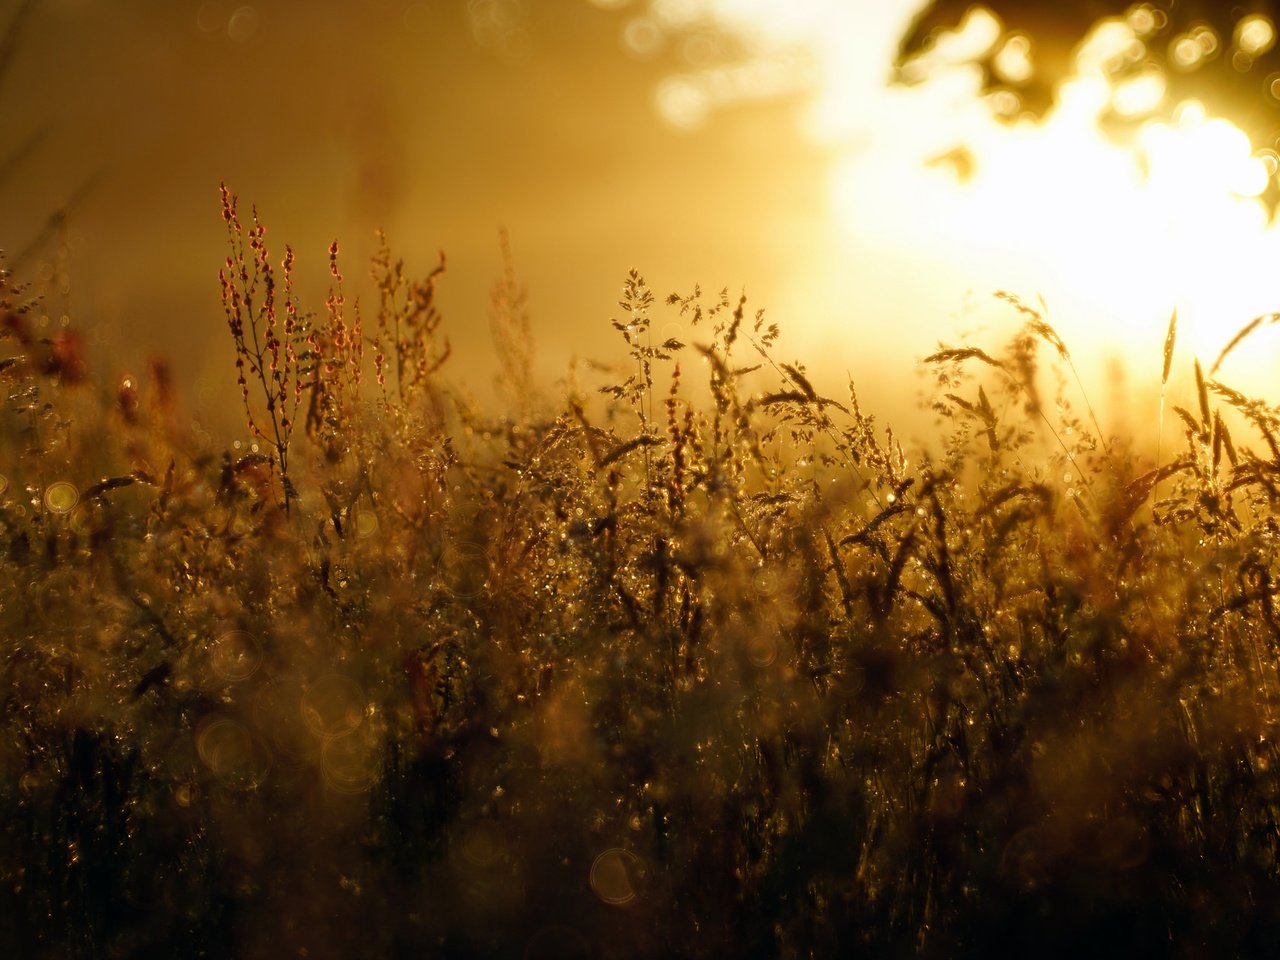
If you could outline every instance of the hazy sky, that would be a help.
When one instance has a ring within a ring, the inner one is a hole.
[[[499,272],[498,229],[510,230],[519,270],[529,285],[544,366],[559,370],[573,353],[609,347],[607,324],[624,271],[638,265],[662,292],[692,284],[746,286],[760,302],[779,306],[789,263],[808,258],[803,235],[825,215],[827,162],[820,149],[797,135],[792,105],[780,103],[714,118],[696,133],[673,129],[655,109],[655,89],[671,69],[671,56],[629,57],[624,42],[629,17],[575,0],[506,4],[519,19],[515,44],[484,35],[483,4],[460,2],[274,2],[253,7],[182,0],[42,0],[22,35],[20,55],[3,90],[6,137],[15,146],[32,133],[44,135],[2,185],[7,249],[18,252],[84,181],[97,178],[72,212],[71,304],[78,323],[105,329],[127,358],[134,344],[184,358],[193,345],[223,346],[216,273],[225,249],[216,193],[221,179],[261,211],[275,243],[292,242],[306,278],[323,283],[326,243],[341,239],[348,277],[362,278],[374,228],[385,227],[396,250],[425,272],[442,247],[451,260],[444,301],[463,362],[486,363],[485,322],[489,285]]]
[[[692,287],[743,289],[785,327],[784,350],[834,375],[849,372],[894,405],[914,394],[911,359],[998,312],[988,295],[1000,286],[1048,297],[1060,330],[1082,355],[1134,350],[1136,371],[1156,361],[1169,307],[1179,302],[1208,352],[1254,311],[1277,306],[1254,213],[1212,194],[1184,224],[1164,193],[1136,189],[1132,161],[1088,132],[1089,101],[1046,130],[996,128],[962,70],[920,90],[885,88],[894,41],[914,10],[910,0],[261,0],[256,5],[210,0],[38,0],[1,91],[4,156],[37,137],[0,184],[3,242],[12,259],[40,234],[50,215],[88,184],[69,213],[71,314],[128,367],[154,351],[171,355],[194,391],[213,404],[231,380],[216,278],[225,240],[216,194],[221,180],[261,211],[278,252],[287,240],[299,254],[304,304],[322,305],[328,240],[340,239],[352,292],[360,291],[375,228],[383,227],[410,267],[426,273],[440,248],[450,257],[442,301],[464,372],[492,373],[486,322],[489,286],[499,273],[498,229],[509,229],[519,273],[528,285],[542,372],[550,379],[577,356],[616,356],[608,323],[625,270],[638,266],[659,294]],[[53,316],[62,312],[55,243],[48,243],[26,265],[47,275]],[[926,162],[967,140],[980,164],[965,184],[953,165]],[[1229,167],[1240,148],[1232,141],[1219,150]],[[1224,243],[1241,228],[1249,250]],[[19,4],[0,0],[6,19]]]

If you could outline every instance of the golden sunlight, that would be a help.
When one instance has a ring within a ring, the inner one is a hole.
[[[1078,54],[1077,76],[1060,91],[1060,104],[1042,125],[1025,120],[1007,126],[974,109],[957,111],[946,135],[965,146],[941,155],[927,172],[902,161],[912,148],[928,148],[929,133],[898,153],[899,163],[879,168],[876,178],[895,177],[894,193],[915,198],[913,214],[901,218],[904,231],[915,232],[926,222],[928,242],[952,249],[978,250],[988,270],[1000,271],[1026,295],[1042,292],[1056,311],[1067,336],[1083,346],[1133,359],[1153,355],[1161,325],[1174,307],[1179,311],[1186,343],[1199,356],[1213,356],[1245,321],[1280,304],[1280,284],[1271,268],[1280,247],[1259,197],[1278,168],[1274,150],[1254,151],[1248,136],[1226,120],[1210,117],[1196,100],[1179,104],[1171,122],[1147,121],[1127,144],[1114,141],[1101,129],[1104,110],[1134,117],[1151,111],[1165,94],[1161,77],[1149,72],[1120,83],[1110,81],[1104,66],[1139,38],[1132,24],[1114,21],[1099,28]],[[835,176],[833,204],[851,232],[869,215],[865,160],[851,155]],[[1240,46],[1263,51],[1275,38],[1269,20],[1259,17],[1241,24]],[[1256,382],[1269,365],[1257,354],[1233,358],[1232,374]],[[1030,52],[1024,41],[1006,54],[1015,37],[998,53],[996,64],[1016,71]],[[965,30],[980,47],[994,34],[991,23],[974,14]],[[950,78],[956,103],[973,92],[973,77],[959,67]],[[839,89],[822,91],[828,110],[852,109]],[[925,124],[904,124],[922,132]]]
[[[1280,179],[1280,0],[595,0],[186,1],[0,0],[0,385],[0,957],[473,957],[642,960],[690,957],[1280,956],[1280,414],[1271,374],[1280,350]]]
[[[1140,123],[1123,143],[1103,131],[1105,116],[1140,119],[1167,97],[1164,79],[1155,69],[1119,77],[1119,66],[1140,63],[1161,11],[1137,4],[1126,18],[1103,21],[1076,51],[1075,76],[1060,89],[1059,103],[1042,124],[1019,118],[1018,96],[1005,90],[982,103],[972,59],[989,54],[996,74],[1013,83],[1026,79],[1035,65],[1035,42],[1017,33],[1003,40],[1000,21],[980,7],[972,8],[958,31],[942,35],[912,71],[927,70],[931,81],[916,87],[869,90],[890,72],[887,52],[912,16],[912,4],[852,5],[816,0],[779,5],[746,0],[652,2],[653,15],[668,25],[707,18],[742,40],[752,62],[802,64],[772,89],[804,88],[812,98],[804,129],[832,152],[831,217],[850,241],[867,241],[944,262],[981,297],[983,281],[1030,297],[1044,295],[1076,351],[1118,355],[1140,372],[1173,308],[1178,309],[1185,345],[1201,356],[1212,356],[1249,318],[1280,306],[1280,282],[1272,268],[1280,247],[1260,197],[1278,166],[1275,150],[1255,151],[1246,133],[1190,100],[1177,105],[1170,120]],[[695,125],[717,106],[750,97],[691,69],[669,80],[659,94],[659,108],[678,125]],[[1231,46],[1242,57],[1260,56],[1276,42],[1272,20],[1260,15],[1241,19]],[[1201,29],[1174,39],[1170,60],[1188,70],[1217,51],[1218,38]],[[1231,376],[1253,379],[1263,374],[1265,363],[1256,353],[1232,358]]]

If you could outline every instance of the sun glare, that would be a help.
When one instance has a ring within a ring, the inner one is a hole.
[[[867,156],[848,156],[834,178],[834,204],[850,231],[859,231],[870,216],[867,180],[889,177],[895,182],[889,192],[913,198],[879,214],[897,217],[907,231],[927,222],[931,243],[982,253],[988,272],[1006,270],[1009,284],[1025,284],[1059,305],[1062,325],[1093,348],[1133,356],[1151,352],[1161,321],[1178,308],[1186,341],[1200,356],[1212,356],[1247,319],[1280,305],[1280,285],[1269,267],[1280,247],[1259,199],[1278,166],[1274,151],[1255,152],[1246,134],[1225,120],[1209,117],[1196,101],[1179,105],[1171,122],[1146,122],[1129,144],[1118,144],[1104,134],[1099,121],[1105,110],[1138,117],[1160,104],[1164,80],[1154,71],[1113,85],[1101,67],[1113,58],[1140,55],[1138,29],[1116,20],[1097,32],[1081,52],[1079,77],[1062,88],[1060,104],[1042,125],[1027,121],[1006,126],[970,109],[953,115],[945,136],[965,145],[966,166],[933,163],[924,170],[906,161],[913,150],[928,146],[928,134],[898,145],[893,164],[878,164]],[[1241,24],[1241,47],[1260,52],[1275,39],[1269,19],[1257,18]],[[1261,375],[1264,360],[1232,358],[1241,375]],[[973,75],[957,67],[951,81],[956,90],[974,91]],[[821,96],[838,102],[849,93],[827,89]],[[1014,36],[996,55],[997,70],[1005,57]],[[1189,38],[1203,52],[1207,38]],[[1031,50],[1015,43],[1018,59]],[[915,121],[903,127],[931,129]]]
[[[972,280],[1048,298],[1065,333],[1082,348],[1137,359],[1153,353],[1172,309],[1178,308],[1184,345],[1209,357],[1250,317],[1280,307],[1280,283],[1271,267],[1280,248],[1260,198],[1279,165],[1274,151],[1255,152],[1246,133],[1191,102],[1180,104],[1171,121],[1144,123],[1129,143],[1117,143],[1102,132],[1105,113],[1136,119],[1148,114],[1167,97],[1164,77],[1152,69],[1113,83],[1119,66],[1141,64],[1146,52],[1144,38],[1160,27],[1158,9],[1138,5],[1127,17],[1103,22],[1078,50],[1077,77],[1062,87],[1059,104],[1043,123],[1015,119],[1022,108],[1015,93],[995,102],[981,103],[973,57],[990,53],[995,74],[1015,86],[1035,69],[1035,40],[1017,34],[1002,39],[998,20],[975,5],[958,31],[942,36],[927,55],[929,82],[918,87],[883,89],[895,43],[914,13],[910,4],[851,4],[817,0],[776,4],[752,0],[653,0],[654,17],[669,23],[678,8],[683,23],[709,23],[743,39],[760,62],[803,64],[806,71],[775,75],[773,88],[807,89],[812,99],[803,129],[833,152],[832,215],[850,240],[873,236],[878,244],[966,271]],[[763,83],[749,90],[690,70],[669,81],[660,94],[662,108],[677,122],[694,125],[721,103],[769,94]],[[1172,40],[1173,66],[1190,70],[1229,42],[1238,56],[1258,57],[1276,42],[1275,26],[1266,16],[1242,18],[1234,38],[1219,38],[1205,27]],[[1236,374],[1262,375],[1264,361],[1233,356]]]
[[[1154,354],[1160,323],[1175,306],[1181,315],[1185,341],[1199,356],[1212,356],[1247,319],[1280,305],[1280,288],[1269,265],[1280,250],[1258,199],[1276,168],[1274,155],[1253,153],[1248,136],[1224,120],[1206,117],[1196,103],[1183,106],[1173,122],[1144,125],[1132,146],[1118,146],[1104,135],[1090,106],[1107,94],[1090,81],[1080,81],[1064,92],[1063,106],[1042,126],[1025,123],[1009,128],[971,116],[963,165],[948,151],[924,168],[909,162],[911,148],[898,148],[891,162],[850,155],[834,176],[832,201],[847,230],[856,234],[870,221],[893,223],[892,234],[900,245],[956,251],[975,274],[1030,295],[1042,292],[1054,305],[1065,334],[1090,349],[1137,357]],[[1263,372],[1261,358],[1249,374]]]

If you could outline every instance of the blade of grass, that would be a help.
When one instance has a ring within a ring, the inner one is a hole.
[[[1163,433],[1164,414],[1166,401],[1167,387],[1176,341],[1177,307],[1172,312],[1164,344],[1158,424],[1157,439],[1156,462],[1155,467],[1158,472],[1161,465],[1161,448]],[[1158,498],[1159,479],[1157,479],[1153,492],[1153,498]]]

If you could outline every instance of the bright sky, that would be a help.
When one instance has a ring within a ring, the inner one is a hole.
[[[1087,382],[1101,383],[1110,357],[1122,358],[1135,389],[1155,383],[1169,310],[1180,309],[1180,350],[1209,359],[1254,314],[1280,307],[1276,233],[1265,231],[1258,206],[1233,194],[1255,189],[1260,166],[1240,132],[1187,109],[1179,126],[1145,132],[1152,177],[1141,181],[1133,154],[1103,140],[1092,120],[1111,92],[1095,80],[1074,84],[1048,126],[1001,127],[975,96],[973,75],[953,68],[922,87],[886,88],[892,53],[916,6],[908,0],[378,0],[356,5],[189,0],[162,4],[47,0],[32,18],[0,98],[12,144],[46,132],[0,187],[10,251],[21,248],[82,182],[97,177],[70,217],[71,261],[43,266],[55,323],[62,302],[126,368],[155,350],[173,355],[204,406],[215,405],[226,383],[216,277],[223,239],[216,198],[220,179],[261,208],[274,240],[296,248],[305,279],[322,285],[325,245],[338,236],[354,279],[380,225],[411,266],[426,272],[440,247],[451,256],[444,304],[462,364],[487,371],[487,287],[499,274],[497,228],[507,226],[530,298],[544,376],[560,374],[571,356],[612,356],[609,318],[626,268],[639,266],[660,294],[701,284],[745,291],[784,326],[783,350],[835,379],[850,371],[889,412],[914,397],[913,359],[984,324],[992,346],[1010,317],[989,295],[1006,288],[1032,301],[1042,293]],[[1229,380],[1262,375],[1280,341],[1261,336],[1223,371]],[[931,163],[965,142],[973,154],[972,176],[962,182],[963,155]],[[982,22],[950,46],[982,43]]]
[[[1081,78],[1063,89],[1061,106],[1046,124],[1002,125],[974,95],[977,74],[967,69],[939,70],[933,82],[917,88],[885,87],[893,52],[918,3],[799,0],[783,5],[758,0],[687,0],[674,4],[687,12],[700,8],[749,38],[760,57],[784,59],[798,49],[815,61],[800,129],[832,152],[831,211],[841,230],[837,258],[868,256],[887,270],[857,293],[919,350],[933,337],[954,336],[939,319],[958,308],[967,289],[979,304],[996,288],[1010,289],[1031,302],[1044,295],[1054,323],[1078,355],[1092,356],[1095,377],[1103,376],[1105,356],[1120,356],[1132,372],[1148,377],[1160,365],[1163,336],[1172,308],[1180,312],[1180,348],[1209,360],[1249,318],[1280,307],[1279,241],[1254,199],[1274,169],[1274,157],[1255,156],[1245,134],[1189,104],[1172,124],[1152,124],[1138,135],[1150,175],[1141,176],[1134,150],[1112,143],[1098,130],[1097,117],[1113,96],[1142,98],[1153,92],[1139,85],[1117,93],[1099,76],[1101,63],[1143,35],[1143,22],[1112,22],[1098,32],[1081,53]],[[993,20],[977,15],[965,31],[941,43],[937,59],[959,61],[967,51],[982,51],[999,33]],[[1270,351],[1252,350],[1233,357],[1223,376],[1260,384],[1272,368]],[[829,302],[839,302],[839,285],[851,275],[828,262],[806,283],[827,284]],[[840,347],[851,326],[831,317],[809,333]],[[961,184],[957,166],[973,161],[971,180]],[[1267,22],[1253,25],[1266,43],[1275,40]],[[950,155],[959,163],[920,161]],[[950,153],[964,143],[972,157]],[[653,0],[651,12],[669,5]]]

